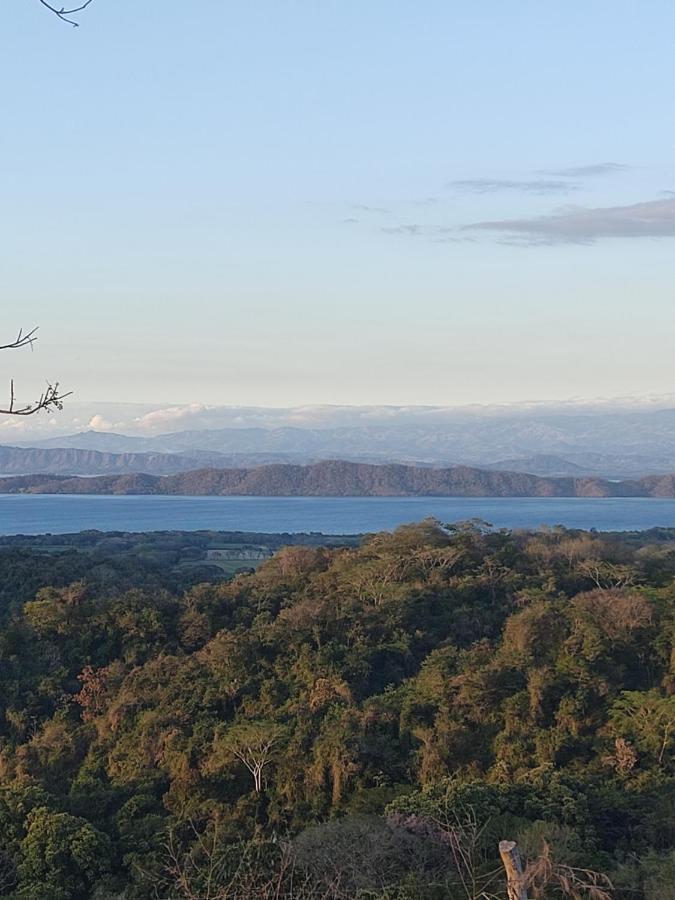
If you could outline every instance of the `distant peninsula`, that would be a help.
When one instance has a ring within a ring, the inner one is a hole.
[[[0,494],[164,495],[207,496],[246,496],[401,497],[407,496],[468,497],[675,497],[675,474],[657,475],[632,480],[614,481],[596,477],[543,477],[517,472],[486,470],[463,466],[441,468],[421,467],[394,464],[378,465],[347,462],[338,460],[306,465],[276,464],[245,468],[204,468],[163,476],[143,474],[117,474],[93,477],[76,477],[47,474],[0,478]]]

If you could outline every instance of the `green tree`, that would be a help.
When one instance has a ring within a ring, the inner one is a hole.
[[[85,820],[65,813],[55,812],[45,807],[39,807],[28,815],[26,835],[21,843],[21,861],[19,865],[20,895],[35,900],[85,900],[90,897],[93,887],[110,870],[111,850],[109,839]]]
[[[656,760],[659,766],[671,767],[673,762],[671,747],[675,733],[675,695],[663,697],[657,688],[647,692],[625,691],[612,707],[611,718],[613,726],[621,736],[631,739],[639,750]]]

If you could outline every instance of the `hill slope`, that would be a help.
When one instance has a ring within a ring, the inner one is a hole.
[[[0,476],[35,474],[68,475],[79,476],[146,473],[156,475],[168,475],[210,466],[221,468],[246,466],[251,467],[276,463],[307,463],[314,460],[272,452],[230,453],[195,449],[189,453],[146,450],[140,451],[114,451],[79,448],[67,445],[62,447],[26,447],[0,446]]]
[[[6,446],[0,446],[0,472],[4,475],[16,474],[95,475],[109,473],[129,473],[146,472],[156,474],[171,474],[196,468],[201,464],[199,458],[153,452],[113,452],[69,447],[53,448],[30,448]]]
[[[461,466],[439,469],[397,465],[373,465],[336,461],[329,461],[307,466],[278,464],[253,468],[223,469],[206,468],[167,476],[130,474],[83,478],[62,476],[39,475],[0,479],[0,493],[201,495],[288,496],[442,496],[549,497],[675,497],[675,475],[653,476],[631,481],[614,482],[596,478],[544,478],[523,473],[489,471]]]

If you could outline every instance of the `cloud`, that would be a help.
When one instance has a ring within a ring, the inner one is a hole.
[[[87,427],[97,431],[109,431],[114,429],[114,424],[101,415],[97,414],[92,416],[88,423]]]
[[[422,233],[422,226],[415,224],[408,224],[404,225],[387,227],[382,227],[381,231],[386,234],[399,235],[406,235],[417,236]]]
[[[536,244],[575,243],[590,244],[601,238],[675,237],[675,197],[622,206],[592,208],[571,207],[543,216],[528,218],[477,222],[464,226],[463,230],[477,230],[497,232],[519,236],[525,243]]]
[[[436,236],[431,237],[431,241],[434,243],[475,243],[476,238],[465,236],[457,237],[449,233],[455,229],[438,229]]]
[[[380,207],[376,207],[363,204],[352,204],[351,208],[359,211],[368,213],[385,214],[389,214],[390,210]]]
[[[558,170],[542,171],[542,174],[563,177],[570,177],[574,178],[581,177],[589,177],[614,173],[630,170],[632,167],[628,165],[609,162],[573,167],[569,167]]]
[[[479,194],[495,193],[505,191],[514,191],[539,195],[559,193],[567,193],[573,190],[578,190],[581,186],[565,180],[540,179],[525,181],[502,179],[467,179],[449,182],[448,187],[455,188],[469,192]]]
[[[381,227],[380,231],[385,234],[397,236],[423,237],[434,243],[471,243],[476,241],[476,238],[460,233],[458,235],[458,229],[454,226],[449,227],[437,226],[424,226],[417,224],[404,224],[404,225]]]
[[[161,429],[191,424],[195,421],[199,422],[200,417],[211,411],[213,407],[197,403],[158,409],[137,418],[134,422],[134,426],[144,431]]]

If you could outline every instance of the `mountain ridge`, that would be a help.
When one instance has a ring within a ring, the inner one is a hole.
[[[399,464],[377,465],[331,460],[310,465],[276,464],[247,468],[214,469],[204,468],[171,475],[126,474],[85,477],[54,476],[50,474],[0,478],[0,494],[71,494],[237,496],[322,496],[327,497],[358,496],[557,497],[675,497],[675,474],[620,481],[591,477],[548,478],[517,472],[499,472],[464,466],[441,468],[408,466]]]
[[[90,449],[96,451],[176,454],[196,458],[200,465],[236,465],[272,461],[302,463],[333,459],[378,463],[399,462],[414,465],[450,466],[460,464],[484,468],[516,470],[542,475],[590,475],[624,479],[675,471],[675,409],[645,411],[544,413],[492,416],[467,416],[441,422],[424,420],[420,415],[405,422],[387,421],[332,425],[308,423],[258,424],[245,423],[216,428],[201,428],[143,435],[91,430],[72,435],[27,441],[12,441],[18,447]]]
[[[288,462],[305,463],[316,460],[299,459],[290,454],[268,452],[234,453],[229,454],[212,451],[195,450],[192,454],[145,451],[121,451],[117,452],[71,447],[19,447],[0,445],[0,476],[39,474],[82,476],[102,475],[110,473],[167,475],[202,468],[207,465],[219,468],[250,466]]]

